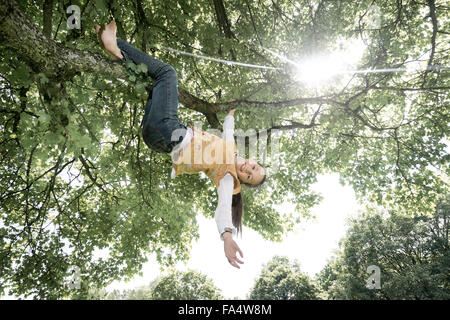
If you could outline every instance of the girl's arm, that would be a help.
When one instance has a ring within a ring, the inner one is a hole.
[[[221,238],[223,241],[222,235],[226,228],[231,229],[233,234],[236,234],[236,230],[232,223],[232,216],[231,211],[233,190],[234,186],[234,182],[233,178],[229,172],[221,179],[218,190],[218,208],[217,206],[215,217]],[[223,131],[222,138],[227,141],[234,141],[233,134],[234,136],[234,118],[232,114],[228,114],[225,118],[223,125]]]
[[[218,189],[218,204],[215,213],[215,219],[220,236],[221,240],[224,240],[222,236],[227,229],[232,231],[233,236],[237,234],[237,230],[232,223],[232,215],[231,211],[232,201],[232,196],[234,184],[233,177],[228,172],[221,180]]]
[[[215,214],[215,219],[221,239],[224,241],[224,248],[225,254],[230,264],[236,268],[240,268],[237,263],[244,263],[235,255],[238,251],[243,258],[243,254],[236,242],[233,240],[232,235],[236,235],[237,231],[232,222],[232,212],[231,214],[232,198],[234,184],[233,177],[228,172],[221,180],[219,185],[218,192],[219,197],[218,200],[218,205]],[[231,233],[226,231],[231,229]]]
[[[237,257],[236,253],[239,252],[242,258],[243,254],[239,247],[233,239],[233,235],[236,235],[237,231],[232,222],[232,215],[231,211],[234,186],[234,180],[230,173],[227,173],[221,180],[219,185],[218,192],[219,197],[217,210],[216,211],[215,217],[221,239],[224,241],[224,248],[225,254],[230,264],[236,268],[240,268],[238,263],[244,263]],[[223,134],[222,138],[227,141],[234,141],[234,110],[233,108],[225,118],[223,126]]]
[[[224,120],[223,127],[223,131],[222,138],[227,141],[234,141],[234,113],[235,109],[232,109],[225,118]]]

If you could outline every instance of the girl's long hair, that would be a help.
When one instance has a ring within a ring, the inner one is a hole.
[[[243,206],[243,202],[241,192],[232,196],[232,222],[234,226],[235,226],[237,230],[237,234],[241,233],[242,236],[242,228]],[[259,184],[256,185],[244,183],[240,183],[249,187],[254,188],[258,187],[264,183],[266,179],[267,175],[268,174],[265,174],[262,180]]]
[[[241,192],[233,196],[232,201],[232,222],[235,227],[236,227],[238,235],[240,232],[242,235],[242,225],[243,207],[243,203],[242,199]]]

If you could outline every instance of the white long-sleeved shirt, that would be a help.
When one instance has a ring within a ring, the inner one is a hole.
[[[233,237],[237,234],[237,230],[232,223],[232,212],[231,214],[232,199],[234,187],[234,181],[231,174],[227,173],[220,181],[218,189],[218,205],[215,212],[215,219],[221,240],[223,240],[222,233],[227,229],[231,229]],[[234,117],[231,115],[227,115],[224,120],[222,138],[227,141],[234,141]],[[180,145],[172,151],[172,161],[176,161],[180,152],[186,147],[193,137],[193,133],[191,128],[188,128],[185,136]],[[175,171],[172,167],[171,179],[175,178]]]

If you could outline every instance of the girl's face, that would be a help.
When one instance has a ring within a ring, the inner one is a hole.
[[[243,183],[252,184],[257,184],[261,182],[265,174],[264,168],[259,165],[255,160],[249,159],[243,159],[237,158],[236,165],[236,171],[240,181]]]

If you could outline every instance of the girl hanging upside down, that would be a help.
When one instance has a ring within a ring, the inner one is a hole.
[[[240,268],[237,263],[244,263],[236,256],[238,251],[242,259],[244,255],[232,237],[242,230],[242,210],[241,183],[255,188],[266,180],[265,169],[255,161],[238,157],[233,137],[234,131],[234,109],[226,116],[223,126],[224,132],[221,137],[202,131],[195,127],[187,127],[179,122],[177,114],[178,110],[178,100],[177,75],[173,67],[154,58],[135,48],[123,40],[116,37],[116,25],[114,20],[103,28],[96,24],[95,29],[99,36],[101,47],[122,61],[130,60],[137,64],[144,63],[147,67],[149,76],[154,79],[154,88],[147,101],[142,130],[143,138],[148,147],[160,153],[170,153],[173,161],[172,178],[180,174],[193,174],[202,171],[213,181],[218,191],[218,206],[215,213],[215,218],[220,236],[224,243],[225,254],[230,264],[236,268]]]

